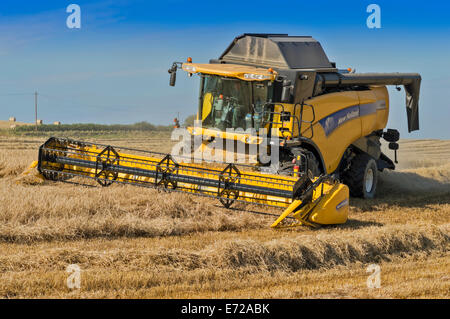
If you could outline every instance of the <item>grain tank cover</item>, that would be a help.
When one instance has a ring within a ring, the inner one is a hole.
[[[309,36],[289,36],[286,34],[245,34],[236,37],[230,45],[220,57],[219,61],[227,63],[249,64],[258,66],[279,68],[284,69],[322,69],[326,70],[334,68],[328,59],[320,43],[316,40]]]

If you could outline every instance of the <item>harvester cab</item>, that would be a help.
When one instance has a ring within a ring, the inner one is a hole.
[[[405,87],[408,124],[409,131],[418,130],[418,102],[421,78],[419,74],[383,73],[360,74],[336,69],[336,64],[329,61],[319,42],[310,37],[289,36],[284,34],[245,34],[236,38],[218,59],[205,64],[194,63],[190,57],[186,62],[175,62],[169,70],[171,86],[175,86],[177,70],[181,68],[190,76],[199,75],[200,89],[196,125],[189,127],[188,155],[166,154],[58,138],[51,138],[40,147],[37,168],[42,177],[50,180],[65,181],[73,177],[93,179],[103,186],[119,183],[158,188],[217,198],[227,208],[235,201],[279,207],[286,209],[271,227],[304,225],[313,226],[345,223],[349,208],[349,194],[369,198],[375,196],[378,172],[386,168],[395,169],[394,162],[381,152],[381,139],[388,141],[390,150],[398,151],[399,132],[391,129],[385,130],[389,113],[389,100],[386,85],[401,85]],[[214,163],[208,158],[213,154]]]

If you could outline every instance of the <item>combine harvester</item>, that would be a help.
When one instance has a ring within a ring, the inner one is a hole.
[[[394,162],[381,152],[381,138],[385,139],[395,154],[398,148],[399,131],[391,129],[385,130],[389,113],[389,98],[386,85],[403,85],[406,92],[406,106],[409,131],[419,130],[418,103],[421,78],[419,74],[401,73],[355,73],[350,70],[339,70],[334,63],[329,61],[319,42],[309,36],[290,36],[283,34],[245,34],[236,38],[220,57],[207,64],[195,64],[190,57],[186,63],[175,62],[169,70],[171,87],[175,85],[177,68],[181,68],[191,76],[196,73],[200,78],[200,90],[197,119],[201,126],[187,128],[196,147],[189,149],[195,154],[220,148],[224,145],[233,145],[233,149],[222,149],[223,154],[243,152],[248,155],[251,148],[263,149],[273,159],[268,161],[266,156],[257,156],[255,165],[243,165],[232,163],[184,163],[186,158],[153,152],[83,142],[60,138],[51,138],[40,147],[37,169],[45,179],[63,181],[75,176],[93,179],[103,186],[120,183],[159,188],[218,198],[227,209],[235,201],[281,207],[286,209],[271,227],[287,227],[299,225],[313,226],[346,223],[349,207],[349,194],[369,199],[375,196],[378,172],[386,168],[395,169]],[[262,133],[267,134],[268,144],[262,144]],[[275,163],[272,154],[278,154]]]

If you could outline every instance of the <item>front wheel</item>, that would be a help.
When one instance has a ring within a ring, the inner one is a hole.
[[[348,186],[350,190],[350,194],[354,197],[371,198],[375,197],[378,180],[378,172],[377,165],[374,159],[366,154],[357,154],[352,160],[350,166],[347,171],[344,172],[343,177],[343,182]]]

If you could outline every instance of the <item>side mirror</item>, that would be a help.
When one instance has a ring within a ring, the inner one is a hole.
[[[291,93],[291,81],[289,80],[283,80],[283,83],[281,97],[281,102],[288,102],[290,101]]]
[[[177,64],[175,63],[174,62],[172,66],[168,71],[169,75],[170,73],[170,78],[169,85],[171,86],[175,86],[176,80]]]
[[[175,86],[176,82],[176,71],[172,71],[174,72],[170,72],[170,78],[169,85],[171,86]]]

